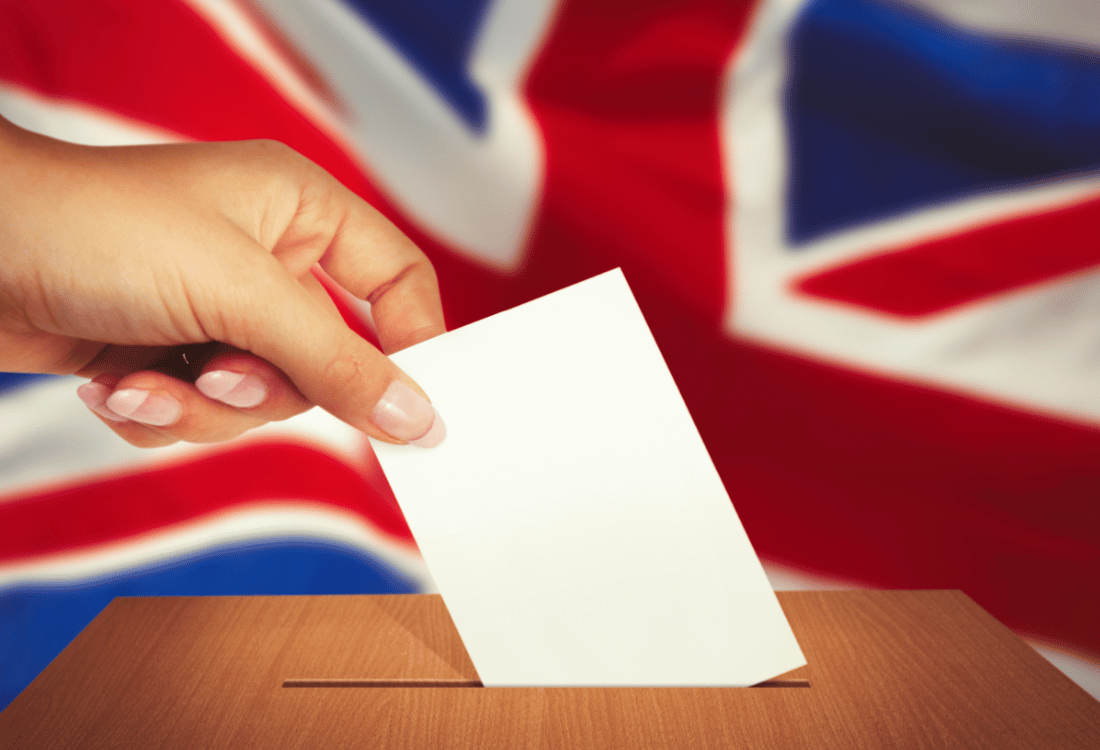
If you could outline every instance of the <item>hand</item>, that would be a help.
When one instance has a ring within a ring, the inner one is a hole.
[[[435,272],[423,254],[387,220],[316,165],[279,143],[259,141],[108,148],[77,146],[25,132],[0,118],[0,370],[82,375],[94,379],[80,388],[81,398],[119,435],[138,446],[225,440],[270,420],[285,419],[316,404],[379,440],[433,445],[443,439],[445,428],[421,389],[385,356],[345,325],[313,271],[317,264],[355,297],[369,301],[383,351],[390,353],[445,331]],[[187,380],[171,376],[184,368]]]

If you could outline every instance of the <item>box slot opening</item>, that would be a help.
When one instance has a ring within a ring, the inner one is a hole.
[[[436,687],[477,688],[484,687],[479,680],[461,679],[337,679],[315,678],[292,678],[284,680],[282,687],[333,688],[386,688],[409,687]],[[804,679],[777,679],[762,682],[750,687],[759,688],[797,688],[810,687],[809,681]]]

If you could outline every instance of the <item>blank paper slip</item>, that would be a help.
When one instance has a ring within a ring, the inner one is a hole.
[[[422,385],[448,426],[447,439],[429,450],[372,442],[380,461],[484,686],[734,686],[755,684],[806,663],[719,478],[621,272],[613,271],[399,352],[392,359]]]

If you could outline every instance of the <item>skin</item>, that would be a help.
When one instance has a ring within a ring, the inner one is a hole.
[[[382,353],[346,327],[312,270],[317,265],[357,298],[369,300],[383,351],[388,354],[445,331],[435,272],[423,253],[391,223],[320,168],[280,143],[260,141],[131,147],[86,147],[53,140],[21,129],[0,118],[0,370],[82,375],[113,389],[138,388],[177,399],[183,409],[175,423],[159,427],[102,419],[117,434],[138,447],[225,440],[268,421],[284,419],[316,405],[376,438],[397,443],[371,422],[372,408],[395,378],[423,391]],[[269,389],[265,400],[253,408],[236,408],[206,397],[192,384],[197,376],[216,369],[258,376]]]

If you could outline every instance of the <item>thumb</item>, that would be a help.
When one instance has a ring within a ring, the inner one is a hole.
[[[445,425],[421,388],[386,356],[351,330],[342,320],[308,292],[293,276],[278,265],[278,271],[262,285],[265,291],[259,296],[245,295],[255,303],[230,319],[222,318],[223,322],[238,321],[239,329],[227,331],[226,341],[266,359],[285,373],[308,399],[340,419],[373,437],[391,443],[405,442],[422,447],[435,447],[446,435]]]

